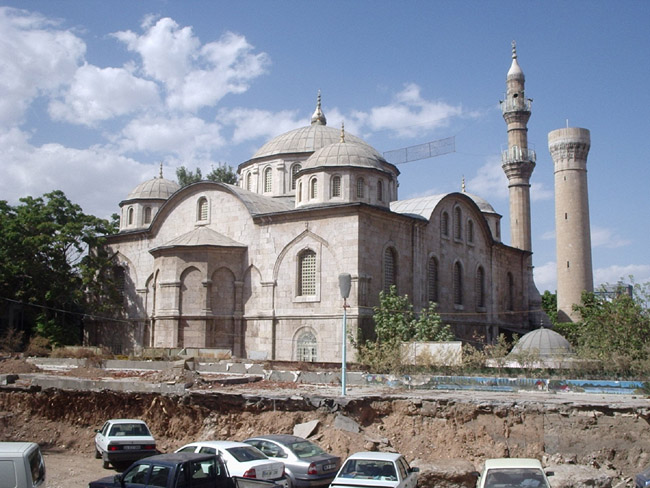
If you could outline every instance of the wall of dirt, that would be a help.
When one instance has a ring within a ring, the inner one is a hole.
[[[352,399],[343,404],[324,398],[295,396],[279,400],[261,396],[199,392],[180,396],[126,393],[108,391],[92,392],[48,390],[40,392],[0,391],[0,439],[5,440],[33,440],[45,447],[49,446],[92,454],[94,432],[107,418],[132,417],[146,419],[158,441],[161,451],[170,451],[190,441],[209,438],[242,440],[253,435],[267,433],[292,433],[294,425],[314,420],[320,421],[313,437],[322,447],[343,457],[360,450],[391,449],[399,451],[416,464],[438,463],[442,461],[464,459],[478,467],[485,458],[505,456],[543,458],[554,462],[586,465],[614,469],[624,477],[631,477],[650,463],[650,429],[647,409],[555,405],[483,404],[444,400],[427,400],[416,398],[390,399],[381,396]],[[336,428],[340,414],[355,421],[350,429]]]

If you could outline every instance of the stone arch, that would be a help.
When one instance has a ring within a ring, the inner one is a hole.
[[[198,268],[191,266],[182,271],[180,278],[179,309],[181,316],[199,315],[203,309],[204,295],[203,278]]]
[[[220,267],[211,275],[211,296],[210,302],[213,315],[228,315],[232,316],[235,310],[235,283],[236,279],[234,274],[228,267]]]
[[[296,361],[300,361],[313,362],[318,361],[318,335],[314,329],[310,327],[301,327],[295,331],[292,343],[293,345],[293,355]]]

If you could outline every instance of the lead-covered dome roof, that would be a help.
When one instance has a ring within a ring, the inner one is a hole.
[[[536,354],[540,357],[555,357],[571,355],[573,353],[570,342],[557,332],[543,327],[524,334],[515,345],[509,355],[514,355],[528,353]]]
[[[312,169],[318,167],[351,167],[370,168],[382,170],[386,170],[389,164],[376,150],[364,143],[360,144],[356,142],[349,142],[347,134],[345,142],[337,142],[323,147],[312,154],[305,162],[303,166],[303,170]]]
[[[140,199],[167,199],[180,188],[179,184],[173,181],[163,178],[161,168],[159,177],[155,177],[140,184],[128,194],[127,200]]]

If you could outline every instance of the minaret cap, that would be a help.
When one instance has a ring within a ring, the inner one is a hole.
[[[321,109],[321,94],[319,89],[317,100],[317,105],[316,109],[311,118],[311,125],[321,125],[325,126],[327,122],[325,117]]]
[[[516,47],[516,43],[513,39],[512,44],[512,63],[507,75],[507,78],[519,78],[524,79],[524,75],[522,70],[519,65],[517,59]]]

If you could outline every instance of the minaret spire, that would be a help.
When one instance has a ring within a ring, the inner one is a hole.
[[[345,135],[344,122],[342,122],[341,126],[341,130],[340,141],[341,143],[345,143]]]
[[[327,123],[326,118],[322,111],[321,106],[321,93],[319,89],[317,100],[317,106],[311,118],[311,125],[326,125]]]
[[[163,164],[164,163],[160,162],[159,173],[159,178],[162,179],[163,177]]]

